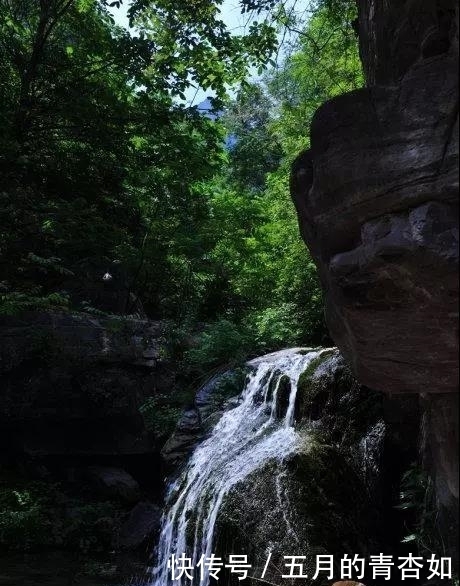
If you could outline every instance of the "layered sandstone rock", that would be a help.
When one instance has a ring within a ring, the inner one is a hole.
[[[298,212],[302,234],[319,268],[326,296],[328,322],[332,336],[364,385],[389,392],[450,392],[456,390],[458,378],[456,318],[458,310],[458,90],[456,73],[458,62],[453,21],[448,27],[444,19],[455,12],[445,12],[440,27],[438,15],[428,27],[426,11],[411,16],[422,19],[417,37],[406,38],[411,55],[393,64],[392,59],[405,54],[403,21],[397,38],[391,37],[391,28],[383,33],[381,20],[395,19],[390,6],[400,8],[400,3],[390,2],[387,14],[380,8],[373,13],[365,2],[361,11],[361,51],[368,79],[386,85],[375,85],[340,96],[324,104],[316,113],[311,128],[311,149],[301,154],[293,165],[291,190]],[[426,43],[430,35],[432,40],[441,36],[445,41],[426,54]],[[405,2],[406,12],[415,3]]]
[[[332,337],[361,383],[391,395],[409,393],[415,400],[419,394],[424,415],[422,452],[425,468],[434,481],[437,512],[436,523],[447,551],[457,560],[458,462],[458,175],[458,4],[452,0],[390,0],[384,3],[373,0],[358,0],[360,52],[368,87],[337,97],[323,105],[315,114],[311,128],[311,149],[300,154],[292,168],[291,191],[298,214],[301,233],[318,267],[325,292],[327,319]]]

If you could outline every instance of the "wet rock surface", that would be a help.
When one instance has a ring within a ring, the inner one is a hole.
[[[364,555],[385,546],[383,491],[384,446],[386,430],[383,420],[383,396],[360,386],[336,349],[329,349],[314,359],[300,376],[297,388],[295,426],[301,440],[298,449],[281,461],[271,460],[235,486],[228,495],[219,514],[216,549],[223,554],[236,548],[247,551],[254,563],[254,575],[261,575],[266,559],[264,552],[271,551],[271,562],[265,577],[269,583],[289,585],[290,579],[281,579],[280,570],[284,563],[283,555],[303,555],[305,571],[310,577],[315,573],[315,555],[340,555],[359,552]],[[314,580],[305,580],[305,584],[315,584]],[[229,575],[229,584],[233,584]]]
[[[186,460],[195,447],[207,434],[229,404],[228,402],[241,390],[241,386],[246,374],[246,369],[237,369],[215,375],[202,386],[197,393],[192,405],[184,411],[173,434],[166,442],[161,451],[162,457],[167,469],[171,472],[178,469]]]

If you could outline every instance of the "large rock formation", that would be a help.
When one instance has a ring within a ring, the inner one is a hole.
[[[299,379],[295,410],[296,432],[301,439],[297,450],[280,461],[266,460],[248,476],[237,482],[225,497],[218,516],[214,550],[219,556],[238,548],[247,552],[256,576],[261,575],[267,558],[266,552],[271,552],[271,560],[264,578],[271,584],[288,585],[296,581],[281,577],[286,561],[284,555],[305,556],[304,567],[310,578],[298,581],[303,584],[312,586],[318,582],[311,578],[315,571],[315,555],[334,555],[337,560],[346,553],[352,555],[358,552],[365,557],[384,548],[396,549],[401,538],[400,527],[387,527],[389,515],[384,500],[392,482],[382,483],[387,469],[391,464],[394,474],[394,462],[390,462],[387,432],[382,419],[384,395],[359,386],[337,350],[327,350],[310,363]],[[287,376],[272,382],[278,389],[276,402],[281,411],[276,417],[284,418],[283,401],[280,391],[287,385],[289,394],[291,384]],[[220,579],[226,584],[237,584],[224,574]],[[319,578],[319,584],[327,583]]]
[[[458,84],[458,5],[452,0],[431,0],[421,3],[414,0],[380,2],[358,0],[360,52],[368,87],[331,99],[316,112],[311,127],[311,148],[296,159],[292,170],[291,191],[298,213],[301,232],[319,269],[325,293],[327,318],[331,335],[363,385],[389,393],[412,393],[427,396],[426,446],[428,466],[435,479],[438,502],[450,519],[458,501],[458,454],[455,442],[458,435],[457,397],[458,383]]]
[[[452,392],[457,388],[457,335],[456,324],[458,288],[457,272],[458,252],[458,139],[456,128],[458,122],[457,61],[451,53],[416,63],[398,85],[370,87],[341,96],[324,104],[315,115],[311,130],[311,149],[296,160],[292,181],[292,191],[299,215],[302,234],[318,265],[326,294],[328,324],[333,338],[352,365],[361,382],[373,388],[391,392]]]
[[[3,447],[3,456],[26,454],[33,456],[111,456],[143,454],[155,451],[155,437],[148,431],[140,408],[148,396],[170,391],[173,382],[170,370],[161,357],[163,327],[161,323],[142,320],[102,317],[97,318],[82,314],[43,312],[14,317],[3,317],[1,321],[0,350],[0,437]]]
[[[8,522],[0,533],[0,547],[32,547],[81,549],[87,541],[102,555],[120,548],[132,549],[140,546],[159,529],[159,507],[149,501],[160,501],[163,484],[160,450],[168,433],[156,398],[170,398],[173,406],[176,378],[170,361],[165,356],[164,323],[131,318],[47,311],[0,318],[0,500],[13,495],[26,483],[30,490],[31,513],[25,504],[25,515],[30,514],[37,532],[31,543],[27,523],[14,525],[16,533],[8,532]],[[147,415],[143,407],[150,402],[152,407]]]

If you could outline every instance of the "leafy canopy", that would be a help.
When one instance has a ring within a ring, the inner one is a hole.
[[[107,7],[115,2],[90,0],[0,0],[0,115],[3,132],[0,138],[0,313],[12,313],[30,308],[63,307],[86,311],[146,315],[172,320],[179,330],[203,331],[189,361],[209,366],[234,357],[291,344],[321,342],[326,335],[322,317],[322,299],[315,268],[299,237],[296,217],[287,191],[290,162],[309,143],[308,126],[314,111],[326,99],[359,86],[363,82],[352,23],[355,16],[351,3],[309,2],[309,22],[282,2],[244,1],[241,6],[250,23],[245,35],[232,35],[221,18],[222,1],[198,0],[187,2],[134,0],[128,11],[134,29],[129,33],[116,25]],[[221,115],[215,120],[184,104],[185,92],[192,84],[212,91]],[[278,25],[299,35],[296,46],[280,66],[268,65],[279,42]],[[267,67],[264,82],[248,83],[247,70],[254,65]],[[226,98],[226,87],[241,82],[234,100]]]

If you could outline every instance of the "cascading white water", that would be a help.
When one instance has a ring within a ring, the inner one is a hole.
[[[185,586],[185,579],[172,581],[168,561],[174,553],[177,557],[185,553],[191,559],[193,568],[202,556],[210,557],[214,541],[214,531],[219,511],[225,497],[234,486],[270,460],[282,461],[299,447],[300,437],[294,428],[295,404],[299,377],[311,361],[325,350],[291,349],[270,354],[249,362],[253,369],[248,377],[237,406],[225,412],[215,426],[210,436],[197,447],[189,460],[183,473],[169,488],[158,548],[157,563],[148,586]],[[277,417],[280,384],[283,377],[289,378],[291,388],[287,408],[281,418]],[[209,571],[205,569],[200,585],[209,586]]]

